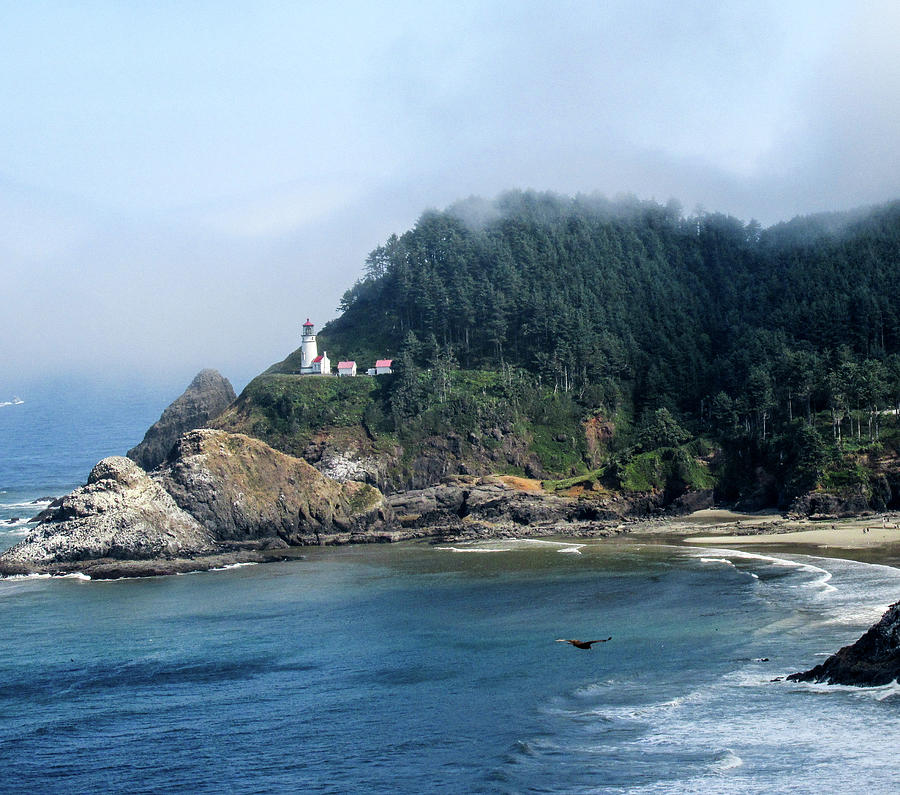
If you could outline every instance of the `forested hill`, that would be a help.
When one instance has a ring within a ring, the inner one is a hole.
[[[900,201],[865,211],[798,218],[768,229],[715,213],[683,218],[679,206],[516,192],[490,203],[470,199],[441,212],[426,212],[411,231],[390,238],[367,258],[365,276],[343,296],[343,315],[322,330],[330,350],[358,358],[400,353],[405,340],[423,365],[441,349],[464,367],[498,369],[503,364],[519,366],[610,411],[625,403],[637,420],[647,410],[667,407],[689,422],[708,424],[725,410],[748,429],[783,413],[863,400],[864,380],[883,404],[900,394]],[[829,383],[827,375],[857,367],[855,384]]]
[[[815,514],[900,506],[900,202],[848,213],[808,216],[766,229],[719,214],[683,215],[678,205],[513,192],[492,203],[469,199],[442,212],[426,212],[411,231],[390,238],[367,258],[365,274],[343,297],[341,316],[321,329],[319,349],[362,364],[393,356],[395,374],[377,379],[296,379],[298,351],[251,383],[234,407],[228,428],[257,435],[279,448],[317,461],[345,457],[378,462],[368,477],[390,489],[429,485],[448,474],[507,473],[567,484],[593,493],[651,493],[661,506],[687,491],[715,491],[715,498],[750,508],[779,505]]]

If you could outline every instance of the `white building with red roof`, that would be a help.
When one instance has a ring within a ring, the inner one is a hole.
[[[357,376],[357,366],[355,361],[342,361],[337,364],[338,376]]]
[[[331,375],[330,361],[325,352],[318,354],[314,326],[308,317],[302,328],[301,347],[301,359],[300,374],[309,375]]]
[[[388,374],[392,373],[392,359],[383,359],[381,360],[377,360],[375,364],[375,374],[378,375]]]

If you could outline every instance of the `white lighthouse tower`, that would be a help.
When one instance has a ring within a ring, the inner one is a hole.
[[[325,352],[319,356],[317,352],[316,336],[314,330],[314,325],[308,317],[302,328],[301,347],[301,362],[300,373],[310,375],[330,375],[330,362]]]

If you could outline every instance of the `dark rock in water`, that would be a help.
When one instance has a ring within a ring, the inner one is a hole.
[[[105,559],[86,562],[77,570],[95,580],[108,580],[126,578],[160,576],[221,569],[238,564],[258,563],[285,559],[283,554],[275,555],[264,552],[250,550],[246,551],[229,551],[219,554],[211,554],[193,557],[162,558],[146,560],[119,560]]]
[[[149,472],[165,460],[177,439],[185,432],[205,426],[226,409],[236,396],[231,383],[214,369],[203,369],[193,380],[182,395],[166,408],[157,422],[148,429],[142,442],[127,452],[127,456]]]
[[[46,498],[51,500],[48,506],[31,519],[30,522],[40,522],[49,520],[55,513],[55,509],[60,507],[63,499],[61,496],[57,498]],[[45,501],[44,499],[39,502]]]
[[[111,457],[102,460],[92,469],[87,484],[59,500],[59,506],[48,510],[48,517],[23,540],[0,556],[0,574],[82,571],[85,561],[108,560],[145,560],[188,556],[216,551],[215,540],[205,528],[176,505],[173,499],[136,464],[125,457]]]
[[[900,601],[891,606],[878,623],[873,626],[855,643],[841,649],[821,664],[808,671],[789,675],[787,680],[862,686],[877,686],[887,684],[900,679]]]

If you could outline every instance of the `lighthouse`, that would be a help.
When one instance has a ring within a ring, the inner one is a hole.
[[[308,317],[302,328],[301,347],[301,362],[300,373],[307,375],[330,375],[330,362],[325,352],[318,354],[314,325]]]

